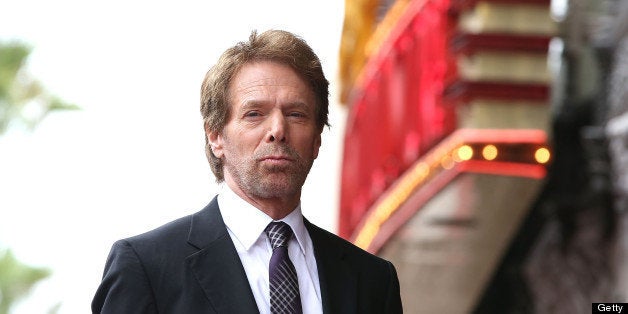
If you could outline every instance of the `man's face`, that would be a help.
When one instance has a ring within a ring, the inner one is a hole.
[[[218,133],[207,132],[215,156],[223,160],[225,180],[233,190],[237,190],[254,199],[291,198],[298,198],[303,184],[314,160],[317,156],[321,141],[320,130],[317,126],[315,96],[304,80],[290,67],[270,61],[260,61],[244,65],[236,74],[229,87],[231,114],[222,132]]]

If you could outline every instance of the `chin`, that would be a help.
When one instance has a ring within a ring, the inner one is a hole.
[[[255,194],[263,198],[274,198],[291,197],[299,193],[302,185],[302,183],[296,182],[298,180],[289,180],[284,178],[284,180],[267,180],[271,178],[267,177],[250,188],[255,192]]]

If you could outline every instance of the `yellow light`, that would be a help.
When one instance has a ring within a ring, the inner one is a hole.
[[[534,157],[537,162],[541,164],[544,164],[548,162],[550,158],[551,155],[549,149],[542,147],[543,148],[538,148],[535,152]]]
[[[363,249],[366,250],[375,237],[377,233],[379,230],[379,225],[370,224],[366,224],[357,237],[354,242],[354,244]]]
[[[485,159],[490,161],[495,159],[496,158],[498,154],[498,150],[496,146],[492,145],[488,144],[490,145],[486,145],[482,150],[482,155]]]
[[[421,162],[414,168],[413,175],[416,176],[419,183],[424,180],[428,176],[430,172],[430,168],[429,167],[425,162]]]
[[[445,169],[452,169],[454,165],[454,160],[448,155],[446,155],[441,158],[441,167],[443,167]]]
[[[454,154],[454,158],[457,162],[470,160],[473,156],[473,148],[468,145],[464,145],[460,147],[457,150],[456,154]]]

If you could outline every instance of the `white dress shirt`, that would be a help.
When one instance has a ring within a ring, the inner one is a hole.
[[[261,314],[270,314],[269,267],[269,263],[272,253],[270,242],[264,231],[266,227],[273,219],[252,205],[242,199],[229,188],[227,184],[223,184],[218,197],[219,208],[229,234],[237,251],[245,271],[257,305]],[[290,259],[294,265],[297,273],[302,306],[304,314],[322,314],[322,306],[319,279],[312,241],[305,227],[300,205],[298,205],[289,215],[280,220],[288,224],[292,229],[295,236],[289,241],[288,252]]]

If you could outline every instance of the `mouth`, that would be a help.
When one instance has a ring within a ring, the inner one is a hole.
[[[284,165],[286,165],[293,162],[295,160],[294,159],[288,156],[282,155],[269,155],[271,156],[266,156],[260,159],[261,161],[262,162],[267,164],[279,166]]]
[[[293,161],[293,158],[290,157],[285,155],[268,155],[270,156],[265,156],[260,159],[264,161],[266,160],[275,161],[275,160],[279,161],[283,160],[288,161]]]

